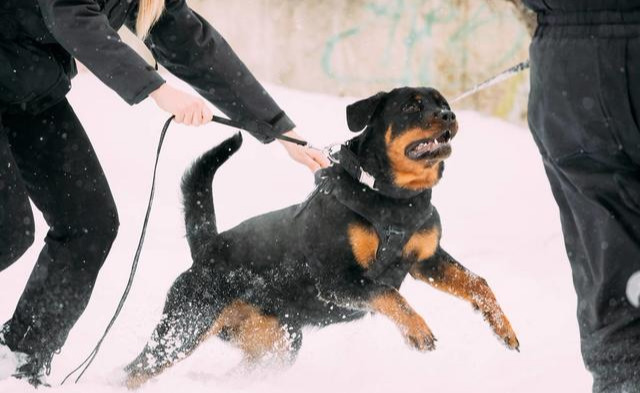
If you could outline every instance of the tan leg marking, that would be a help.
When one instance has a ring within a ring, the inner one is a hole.
[[[190,355],[197,346],[212,336],[220,334],[224,328],[230,334],[231,342],[243,351],[247,361],[254,362],[268,355],[272,354],[281,359],[286,360],[286,356],[290,353],[290,346],[285,332],[276,317],[265,315],[256,307],[241,301],[235,301],[223,310],[210,329],[200,339],[198,344],[185,355]],[[152,373],[129,373],[126,384],[129,389],[136,389],[153,377],[158,375],[174,364],[170,363]]]
[[[387,153],[394,176],[394,181],[397,186],[412,190],[423,190],[435,186],[440,179],[440,167],[443,163],[440,161],[430,166],[426,166],[424,162],[412,160],[406,157],[405,152],[407,146],[414,141],[431,137],[435,133],[424,129],[418,128],[408,131],[393,140],[391,134],[391,127],[390,125],[385,134],[385,140],[387,147]]]
[[[421,316],[416,313],[408,303],[398,292],[394,290],[377,296],[370,302],[372,309],[377,312],[389,318],[398,326],[405,338],[407,344],[421,351],[434,350],[436,341],[431,331]]]
[[[492,291],[486,281],[482,278],[469,271],[459,264],[451,262],[440,267],[432,273],[419,268],[419,263],[414,264],[409,273],[415,278],[425,282],[438,289],[463,299],[472,304],[473,307],[481,311],[485,319],[490,325],[495,333],[500,337],[509,348],[518,350],[519,343],[515,333],[509,321],[501,309]]]
[[[438,248],[440,237],[440,230],[435,226],[431,229],[414,233],[408,241],[403,249],[403,255],[407,258],[414,256],[418,261],[425,260],[433,256]]]
[[[152,375],[151,374],[143,373],[128,374],[127,378],[125,382],[126,387],[130,390],[134,390],[137,389],[146,383],[147,381],[163,372],[165,368]]]
[[[289,349],[289,343],[285,332],[276,317],[264,315],[258,308],[254,306],[241,301],[235,301],[224,309],[210,330],[208,336],[220,334],[224,330],[230,333],[231,342],[238,347],[243,350],[246,356],[250,360],[257,360],[269,354],[273,354],[279,357],[288,355]]]
[[[360,224],[350,224],[348,228],[348,235],[353,254],[358,264],[367,269],[375,260],[379,244],[379,238],[374,228]]]

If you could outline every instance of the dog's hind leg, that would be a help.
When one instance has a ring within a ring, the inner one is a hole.
[[[127,375],[126,385],[130,388],[139,387],[151,378],[159,374],[176,362],[186,358],[207,336],[220,312],[224,307],[220,294],[211,293],[211,284],[207,285],[198,278],[202,274],[194,274],[191,270],[180,276],[173,285],[168,296],[161,321],[156,327],[151,338],[138,357],[125,368]]]
[[[481,311],[485,319],[491,326],[493,330],[504,342],[511,349],[519,350],[519,342],[507,318],[504,314],[486,280],[474,274],[463,266],[442,249],[438,248],[433,256],[427,259],[416,262],[411,268],[410,273],[413,277],[426,283],[438,289],[463,299],[470,303],[474,308]]]
[[[249,367],[265,360],[275,360],[282,365],[292,362],[301,344],[302,334],[299,329],[291,328],[283,325],[276,316],[264,314],[258,307],[237,299],[224,308],[210,330],[210,334],[216,334],[222,338],[229,341],[244,352],[245,362]]]

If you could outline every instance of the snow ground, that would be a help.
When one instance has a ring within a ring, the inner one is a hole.
[[[202,346],[191,357],[142,388],[141,392],[344,392],[526,393],[553,392],[574,393],[590,391],[590,377],[582,367],[570,270],[564,254],[557,212],[535,146],[526,129],[472,112],[458,111],[460,130],[442,182],[434,191],[434,202],[442,217],[445,247],[467,267],[487,279],[520,338],[521,353],[509,352],[492,334],[487,324],[467,304],[408,278],[400,290],[431,327],[439,341],[436,352],[424,354],[408,349],[393,324],[381,317],[368,317],[361,321],[306,332],[297,363],[287,370],[269,370],[245,374],[232,371],[240,358],[239,351],[214,339]],[[87,311],[73,330],[61,354],[54,358],[50,393],[123,393],[128,390],[120,385],[121,368],[139,352],[158,321],[168,287],[190,263],[181,214],[179,180],[185,168],[198,155],[233,133],[218,124],[196,129],[172,126],[161,159],[156,197],[138,274],[127,304],[92,367],[79,385],[57,385],[91,350],[111,317],[126,283],[146,207],[158,135],[165,117],[150,101],[131,108],[89,74],[76,78],[70,100],[90,135],[107,174],[119,208],[121,224],[119,236],[100,275]],[[292,163],[278,144],[264,146],[247,136],[243,148],[220,170],[215,183],[216,206],[220,229],[230,228],[245,218],[301,201],[313,188],[313,178],[304,167]],[[268,89],[298,124],[298,130],[319,146],[349,138],[343,109],[352,99],[309,94],[273,86]],[[0,321],[9,318],[42,244],[40,239],[19,262],[0,274]],[[32,388],[20,380],[0,380],[0,393],[33,392]],[[46,229],[39,216],[36,236],[43,239]]]

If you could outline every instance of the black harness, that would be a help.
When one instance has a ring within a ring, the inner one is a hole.
[[[318,195],[322,194],[333,197],[340,203],[363,218],[373,226],[380,240],[375,261],[365,273],[365,277],[396,287],[400,285],[409,268],[409,262],[402,258],[404,247],[412,234],[423,227],[435,212],[431,202],[431,189],[418,192],[408,191],[400,198],[394,189],[393,196],[386,192],[393,187],[378,181],[364,170],[353,153],[347,147],[341,146],[339,155],[333,153],[334,166],[316,172],[316,188],[306,201],[301,204],[297,215]],[[367,183],[361,181],[362,173],[366,173]]]

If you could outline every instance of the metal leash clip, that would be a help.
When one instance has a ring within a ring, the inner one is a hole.
[[[340,143],[335,143],[330,145],[329,145],[323,149],[322,148],[322,153],[328,158],[331,163],[336,164],[340,164],[339,154],[341,149],[343,145]]]

